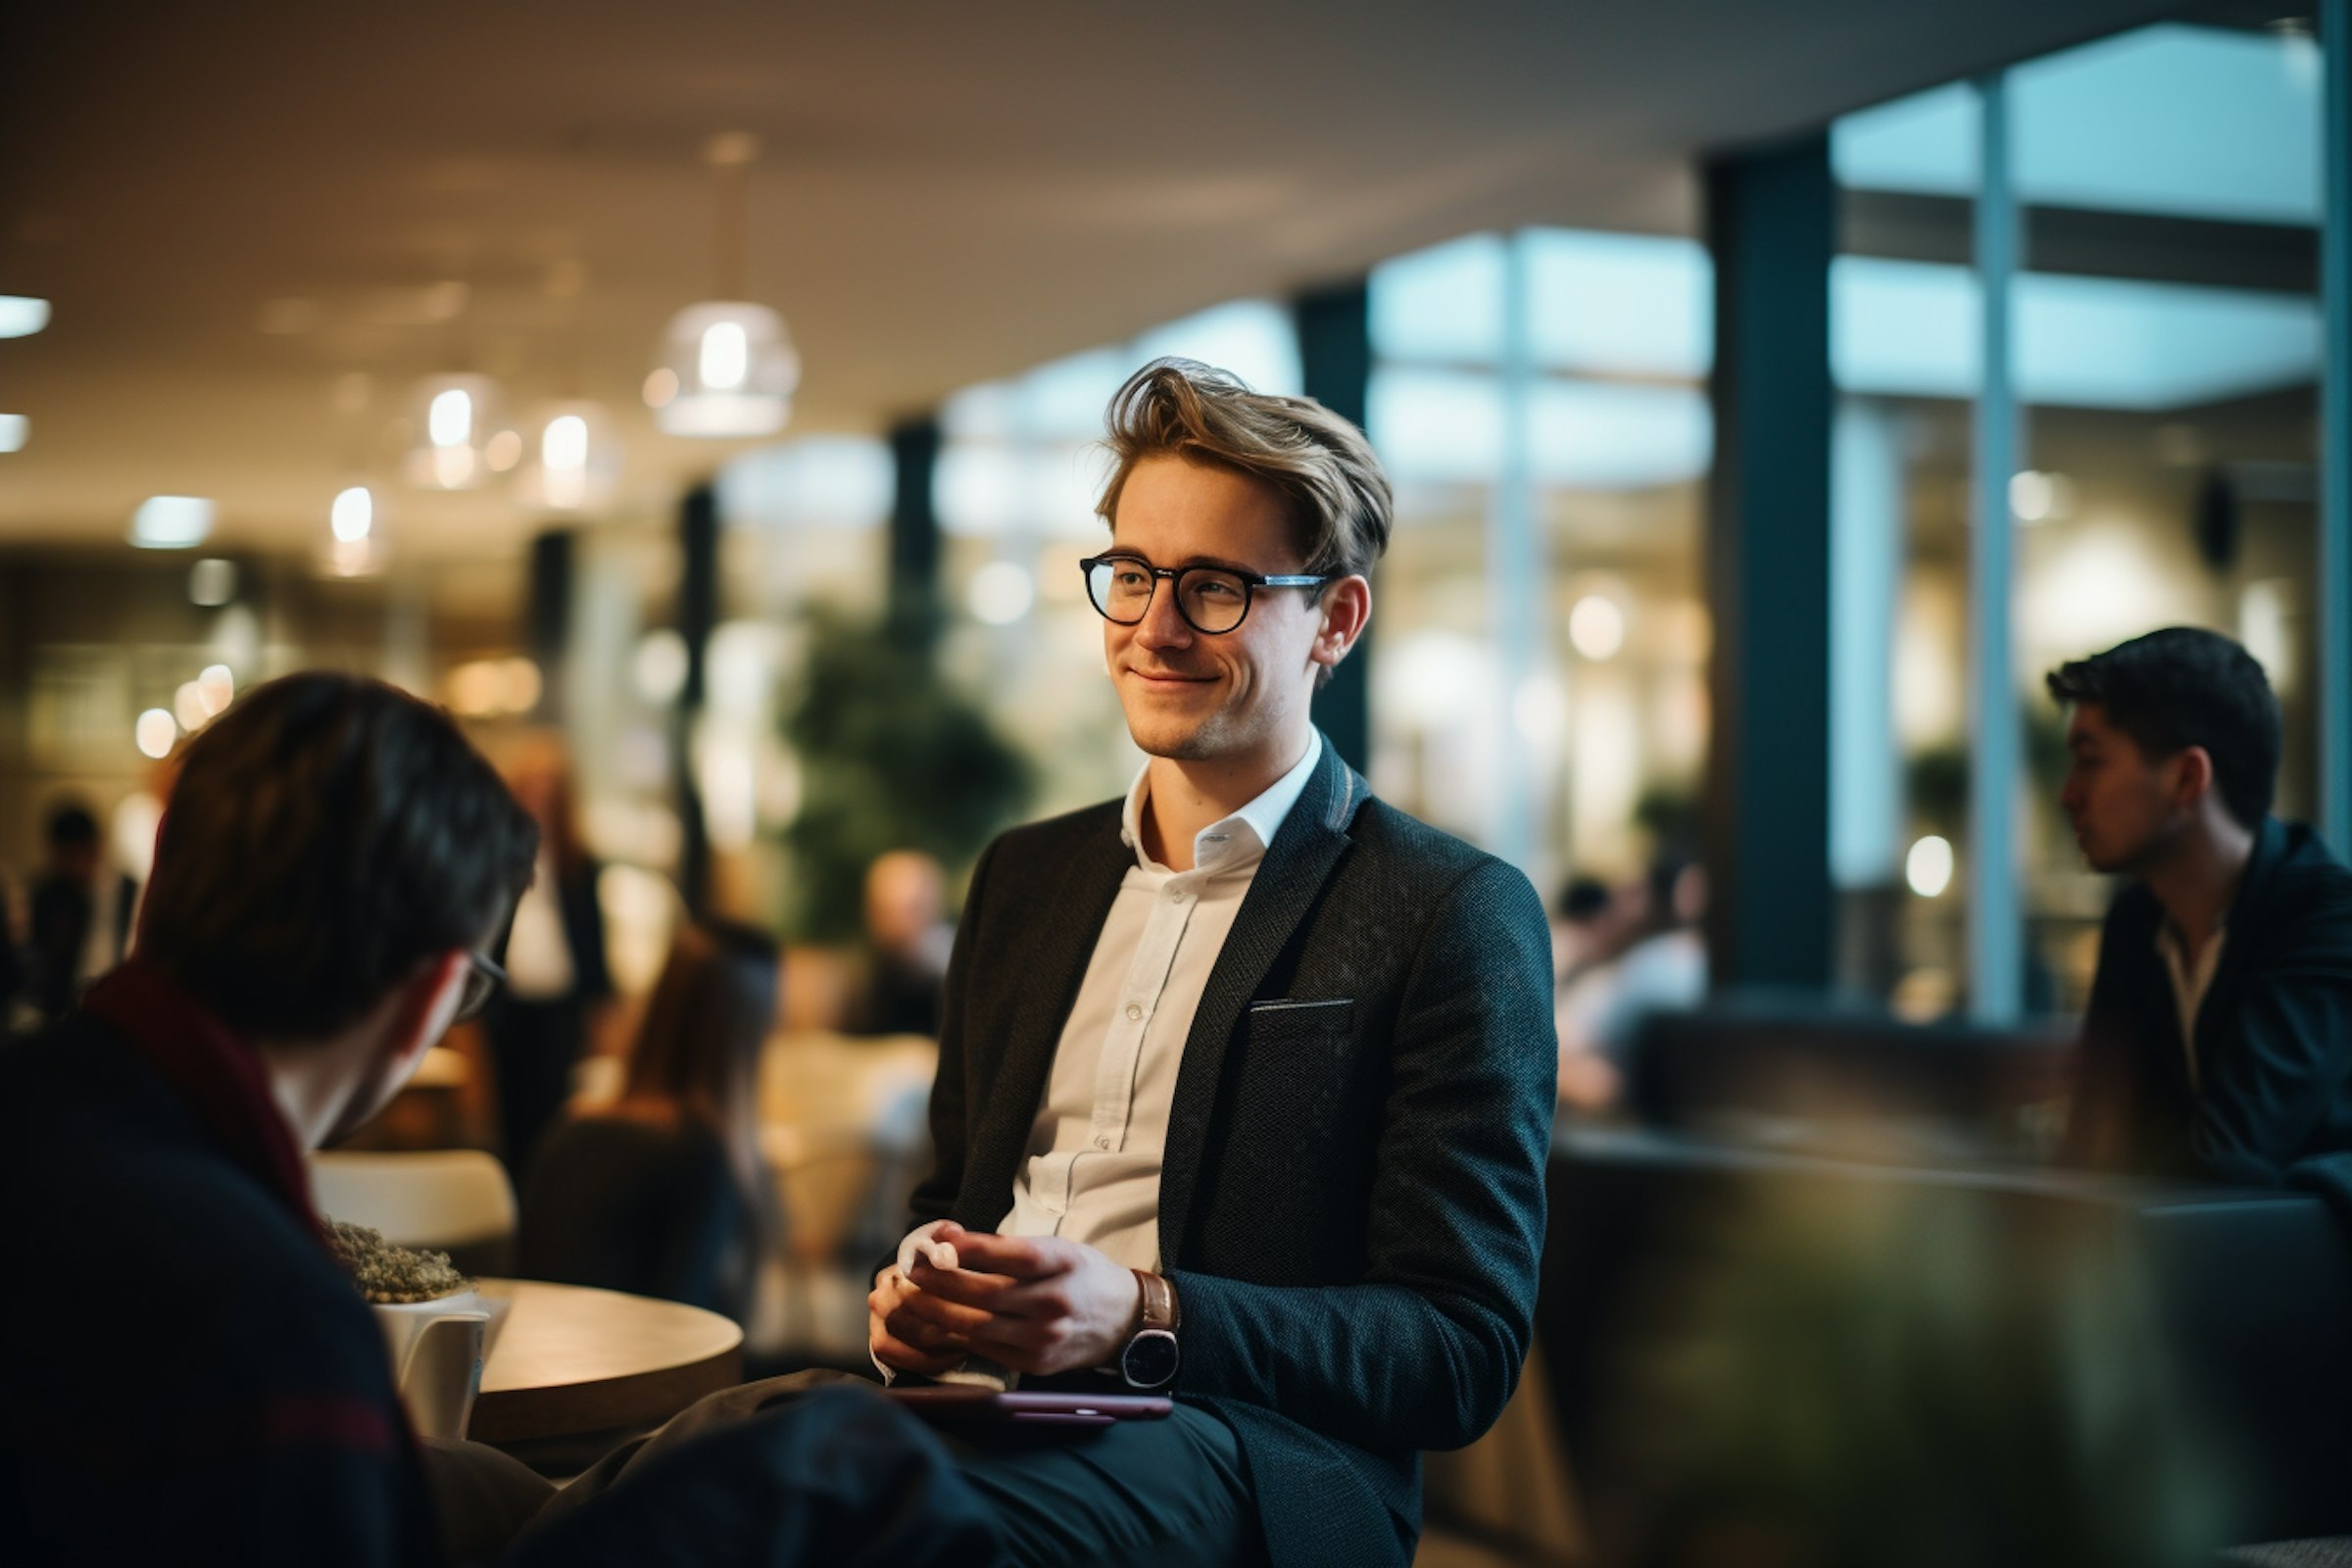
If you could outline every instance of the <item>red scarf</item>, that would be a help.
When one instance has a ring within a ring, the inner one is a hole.
[[[325,1246],[325,1229],[313,1204],[306,1163],[286,1121],[273,1099],[259,1054],[204,1004],[162,970],[134,956],[95,983],[82,998],[82,1010],[124,1035],[236,1164],[260,1180]]]

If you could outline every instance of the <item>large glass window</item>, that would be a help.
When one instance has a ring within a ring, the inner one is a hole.
[[[2015,283],[2012,390],[2023,415],[2020,464],[2006,479],[2018,560],[2010,621],[2026,761],[2021,830],[2028,1009],[2072,1009],[2083,997],[2108,888],[2084,869],[2054,800],[2064,763],[2059,715],[2040,688],[2049,667],[2165,624],[2207,625],[2243,640],[2270,672],[2286,711],[2287,746],[2278,806],[2289,816],[2317,810],[2318,426],[2322,335],[2317,287],[2321,187],[2319,55],[2306,18],[2252,28],[2163,24],[2010,70],[2011,184],[2021,211],[2022,270]],[[1965,873],[1966,690],[1970,450],[1967,413],[1981,380],[1979,285],[1969,241],[1981,130],[1978,93],[1960,84],[1849,117],[1835,128],[1846,249],[1833,275],[1834,364],[1842,398],[1840,491],[1894,510],[1904,539],[1891,656],[1893,741],[1902,754],[1903,800],[1884,843],[1841,873],[1906,867],[1901,951],[1885,954],[1872,979],[1927,1011],[1962,995],[1969,960],[1953,908],[1967,881],[1913,848],[1929,836],[1950,841]]]
[[[1374,786],[1401,807],[1510,857],[1547,888],[1572,869],[1623,875],[1690,818],[1704,758],[1707,623],[1698,582],[1699,483],[1710,460],[1711,428],[1702,383],[1711,358],[1711,276],[1704,251],[1690,240],[1541,229],[1465,238],[1383,264],[1372,275],[1370,433],[1397,487],[1396,532],[1379,575],[1373,668]]]

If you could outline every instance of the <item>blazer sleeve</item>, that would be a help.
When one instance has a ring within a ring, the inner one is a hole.
[[[1544,1171],[1556,1097],[1557,1047],[1551,1004],[1548,933],[1542,906],[1526,878],[1503,861],[1482,860],[1445,895],[1410,967],[1392,1041],[1392,1078],[1378,1140],[1363,1281],[1335,1287],[1279,1287],[1173,1270],[1181,1316],[1179,1394],[1236,1398],[1270,1407],[1319,1433],[1359,1446],[1395,1452],[1463,1446],[1491,1427],[1509,1398],[1529,1347],[1544,1223]]]
[[[2200,1171],[2218,1182],[2277,1186],[2343,1097],[2352,1074],[2352,903],[2320,883],[2282,905],[2260,931],[2247,931],[2244,940],[2263,942],[2264,954],[2244,977],[2239,1004],[2218,1027],[2205,1058],[2206,1073],[2191,1133],[2191,1152]]]

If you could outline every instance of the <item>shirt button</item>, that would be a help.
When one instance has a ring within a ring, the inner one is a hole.
[[[1125,1008],[1125,1016],[1131,1020],[1139,1020],[1143,1015],[1143,1009],[1139,1004],[1131,1003]]]
[[[1110,1149],[1112,1141],[1107,1135],[1099,1135],[1095,1140],[1095,1146],[1098,1150],[1106,1151]]]

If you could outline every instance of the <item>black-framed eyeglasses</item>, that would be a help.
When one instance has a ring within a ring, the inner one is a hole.
[[[1192,629],[1207,635],[1220,635],[1235,630],[1248,614],[1256,588],[1316,587],[1331,579],[1321,575],[1269,575],[1200,564],[1173,568],[1159,567],[1131,555],[1104,555],[1081,560],[1091,603],[1102,616],[1118,624],[1139,624],[1148,612],[1159,580],[1172,580],[1177,612]]]
[[[452,1019],[453,1023],[466,1021],[480,1014],[501,986],[509,982],[508,972],[497,961],[479,953],[468,951],[469,966],[459,1005]]]

